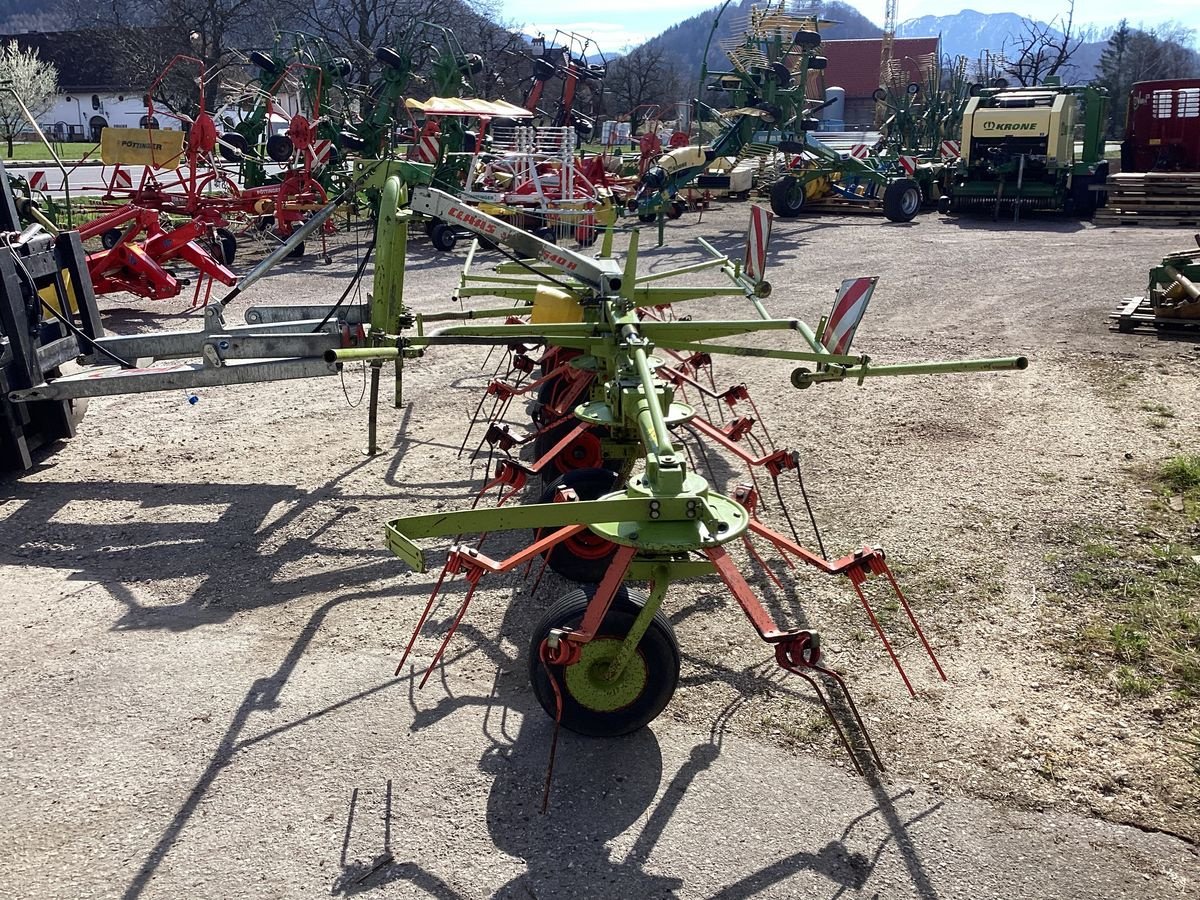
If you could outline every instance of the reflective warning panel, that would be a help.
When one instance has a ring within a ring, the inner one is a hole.
[[[751,211],[744,264],[744,271],[747,277],[756,283],[761,282],[764,278],[767,252],[773,216],[766,208],[758,205],[751,205]]]
[[[823,344],[832,354],[843,355],[848,353],[856,330],[863,317],[877,281],[877,277],[862,277],[843,281],[838,291],[823,334]]]

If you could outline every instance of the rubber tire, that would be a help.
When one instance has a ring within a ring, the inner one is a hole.
[[[430,229],[430,239],[436,249],[443,252],[449,252],[453,250],[457,242],[457,235],[454,229],[444,223],[439,222]]]
[[[784,177],[773,184],[770,190],[770,204],[773,213],[781,218],[795,218],[805,206],[807,198],[804,190],[793,177]]]
[[[595,244],[601,231],[598,225],[581,225],[575,232],[576,241],[581,248],[589,248]]]
[[[938,198],[937,205],[937,210],[939,214],[948,215],[951,213],[952,205],[951,197],[943,194]]]
[[[305,242],[301,241],[288,253],[286,258],[291,259],[299,259],[303,257],[305,253]]]
[[[268,157],[275,162],[281,164],[288,162],[293,156],[295,152],[295,147],[292,141],[288,136],[281,134],[275,134],[268,137],[266,144],[266,152]]]
[[[100,238],[101,243],[105,250],[109,250],[116,246],[122,236],[123,232],[117,228],[111,228],[101,233]]]
[[[649,224],[655,222],[657,218],[657,213],[639,213],[638,218],[639,222],[645,223]]]
[[[664,710],[677,688],[680,666],[680,651],[672,626],[660,608],[655,614],[636,650],[647,666],[647,683],[642,693],[629,706],[609,712],[592,711],[574,700],[567,687],[564,667],[551,667],[563,696],[562,727],[579,734],[592,737],[617,737],[637,731],[651,722]],[[596,588],[590,587],[566,594],[553,604],[534,631],[530,645],[529,666],[530,681],[539,703],[553,720],[556,713],[556,697],[547,672],[539,657],[541,643],[551,630],[577,627]],[[622,586],[615,596],[597,636],[624,637],[647,600],[643,592]]]
[[[919,185],[914,180],[907,178],[902,178],[891,182],[886,186],[883,198],[883,210],[886,218],[893,222],[901,223],[910,221],[920,212],[922,205],[922,198]]]
[[[551,244],[557,244],[557,236],[555,230],[547,225],[534,230],[532,233],[537,237]]]
[[[235,163],[239,162],[249,150],[249,144],[245,136],[238,132],[232,131],[221,135],[222,143],[218,145],[218,151],[221,158],[228,162]]]
[[[580,584],[593,584],[599,582],[609,567],[617,549],[615,544],[608,544],[608,552],[594,557],[582,556],[572,552],[571,543],[577,538],[571,538],[543,553],[551,570],[562,577]],[[603,468],[580,468],[567,472],[550,482],[544,490],[539,503],[552,503],[558,488],[565,486],[575,491],[581,501],[594,500],[616,490],[620,480],[618,473],[612,470]],[[608,543],[588,532],[583,537],[598,552]]]
[[[1090,219],[1095,211],[1096,194],[1089,189],[1093,181],[1092,176],[1081,176],[1073,180],[1070,193],[1066,200],[1066,212],[1070,215],[1085,219]]]
[[[220,262],[224,265],[228,266],[232,264],[236,255],[237,245],[237,238],[231,231],[225,228],[217,228],[214,234],[221,256]]]
[[[682,217],[684,210],[683,204],[679,201],[672,201],[666,208],[666,217],[671,220],[676,220]]]

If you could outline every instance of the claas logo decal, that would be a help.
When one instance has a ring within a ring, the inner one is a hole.
[[[480,216],[462,208],[456,207],[451,207],[447,213],[448,217],[455,219],[476,230],[490,235],[495,233],[496,229],[496,224]]]

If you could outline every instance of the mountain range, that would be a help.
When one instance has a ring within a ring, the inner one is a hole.
[[[956,14],[944,16],[925,16],[904,21],[896,26],[897,37],[919,37],[940,35],[942,39],[942,54],[952,57],[964,56],[970,60],[976,60],[984,50],[999,52],[1010,46],[1025,31],[1026,19],[1013,13],[999,13],[987,14],[965,9]],[[1084,40],[1073,56],[1064,80],[1091,80],[1106,40]],[[1051,27],[1048,32],[1061,37],[1061,31]],[[1092,29],[1080,36],[1098,37]]]
[[[953,16],[925,16],[904,21],[897,26],[897,37],[942,36],[942,53],[951,57],[962,56],[974,61],[985,51],[1000,52],[1011,45],[1025,28],[1025,19],[1013,13],[986,14],[965,8]],[[644,46],[661,49],[677,63],[684,72],[699,71],[701,59],[718,9],[713,8],[674,25],[647,41]],[[879,38],[883,33],[882,28],[847,4],[835,1],[816,4],[823,17],[836,23],[822,30],[825,39]],[[742,0],[730,6],[720,20],[707,57],[709,67],[721,67],[725,58],[717,43],[720,39],[729,37],[738,30],[751,5],[762,0]],[[1106,40],[1101,39],[1083,43],[1073,58],[1070,70],[1065,72],[1066,80],[1091,80]],[[1102,37],[1093,33],[1089,37]]]

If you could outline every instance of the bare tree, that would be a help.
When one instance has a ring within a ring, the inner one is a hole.
[[[270,21],[268,0],[113,0],[103,5],[77,0],[72,19],[78,28],[104,28],[108,51],[121,60],[131,82],[149,84],[174,55],[182,53],[196,57],[204,63],[208,76],[205,88],[205,102],[212,109],[218,101],[219,72],[225,67],[241,60],[235,50],[245,44],[249,34],[261,34],[264,19]]]
[[[680,97],[680,76],[675,64],[662,47],[652,44],[644,44],[610,64],[605,86],[606,91],[615,102],[617,111],[629,114],[631,132],[636,133],[638,128],[649,115],[645,107],[649,104],[667,105]]]
[[[365,86],[378,66],[375,54],[380,47],[392,48],[414,69],[420,69],[435,50],[423,22],[449,25],[455,14],[468,5],[466,0],[340,0],[283,0],[289,26],[319,35],[344,52],[353,64],[356,80]]]
[[[0,131],[7,144],[7,156],[12,158],[14,151],[14,139],[29,127],[20,105],[12,94],[18,95],[35,120],[47,113],[53,105],[57,89],[57,71],[51,63],[40,59],[35,49],[22,50],[15,41],[5,44],[0,53],[0,82],[4,87],[0,91]]]
[[[1021,86],[1031,86],[1043,83],[1046,78],[1062,74],[1064,69],[1085,39],[1074,31],[1074,0],[1072,1],[1065,17],[1057,17],[1049,23],[1036,22],[1030,19],[1024,19],[1022,30],[1011,43],[1007,42],[1003,48],[1007,61],[1007,71]]]

